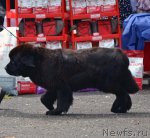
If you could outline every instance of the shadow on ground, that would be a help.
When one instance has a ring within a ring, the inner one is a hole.
[[[64,117],[62,118],[78,119],[76,118],[81,119],[95,119],[102,118],[107,119],[105,118],[113,119],[118,117],[121,118],[137,118],[135,117],[142,118],[150,118],[150,112],[131,112],[124,114],[116,114],[112,113],[104,114],[81,114],[83,113],[79,114],[65,114],[58,116],[48,116],[44,114],[37,114],[27,113],[15,110],[16,109],[0,109],[0,116],[8,117],[12,117],[27,118],[39,119],[39,118],[43,119],[47,119],[51,118],[55,119],[56,117],[56,119]]]

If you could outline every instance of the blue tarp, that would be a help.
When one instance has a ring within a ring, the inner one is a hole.
[[[141,13],[137,14],[132,14],[126,19],[125,20],[123,24],[122,42],[122,48],[128,50],[143,50],[144,48],[144,41],[149,40],[150,40],[150,13]]]

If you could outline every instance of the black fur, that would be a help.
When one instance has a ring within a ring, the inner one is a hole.
[[[75,91],[86,88],[96,88],[103,91],[107,93],[111,93],[116,95],[116,99],[112,107],[111,111],[115,113],[124,113],[131,108],[132,103],[130,98],[129,93],[136,93],[139,89],[130,72],[128,68],[129,64],[128,57],[119,49],[94,48],[85,50],[76,51],[64,49],[52,50],[43,48],[35,47],[28,44],[24,44],[13,49],[9,54],[10,58],[10,63],[6,67],[6,71],[11,75],[19,76],[30,77],[34,83],[47,89],[47,93],[41,97],[41,102],[50,110],[45,114],[52,115],[58,115],[69,110],[70,105],[73,103],[73,91]],[[53,106],[55,101],[57,101],[57,106],[55,110]]]

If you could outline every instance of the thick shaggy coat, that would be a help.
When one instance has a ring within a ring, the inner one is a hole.
[[[84,50],[77,50],[79,51],[64,49],[52,50],[44,48],[39,47],[35,47],[29,44],[24,44],[11,50],[9,55],[10,59],[10,63],[6,66],[6,70],[8,74],[16,76],[30,77],[31,80],[37,85],[44,87],[47,91],[41,98],[41,102],[50,110],[46,113],[49,115],[58,115],[63,112],[67,112],[70,106],[73,102],[73,92],[85,88],[96,88],[107,93],[111,93],[116,95],[116,99],[112,106],[111,111],[117,113],[124,113],[131,108],[132,103],[130,98],[129,93],[136,93],[139,89],[128,68],[129,64],[128,57],[119,49],[95,48]],[[53,105],[56,100],[57,102],[57,107],[54,109]]]

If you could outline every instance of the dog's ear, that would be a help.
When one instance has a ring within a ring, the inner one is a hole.
[[[21,62],[25,65],[29,67],[35,67],[34,61],[34,57],[30,55],[26,56],[25,56],[21,58]]]

